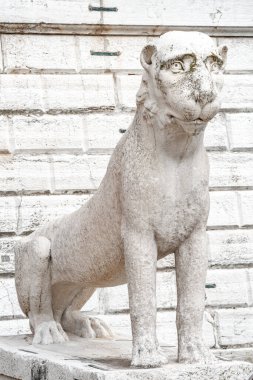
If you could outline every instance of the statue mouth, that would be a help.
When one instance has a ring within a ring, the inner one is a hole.
[[[174,117],[175,122],[187,133],[193,135],[197,135],[202,131],[204,130],[208,122],[208,120],[203,120],[199,118],[194,120],[184,120],[177,118]]]
[[[198,125],[200,126],[207,123],[208,121],[209,120],[204,120],[200,118],[193,120],[184,120],[177,118],[174,119],[180,124],[191,126],[198,126]]]

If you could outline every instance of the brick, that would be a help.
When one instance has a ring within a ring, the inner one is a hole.
[[[253,43],[252,38],[234,37],[226,37],[222,38],[217,38],[219,45],[225,44],[228,48],[228,57],[226,65],[226,70],[234,70],[239,71],[248,70],[252,70],[253,64]]]
[[[43,92],[42,88],[41,77],[33,75],[10,75],[2,74],[0,77],[1,94],[0,98],[1,100],[1,104],[0,109],[3,110],[43,110],[44,108]]]
[[[239,218],[237,204],[237,200],[236,193],[231,191],[211,191],[210,194],[210,211],[208,221],[208,227],[212,229],[225,226],[239,226],[240,223]]]
[[[3,50],[1,37],[0,39],[0,73],[3,72],[3,51],[2,53]]]
[[[249,153],[229,153],[223,152],[219,153],[213,152],[209,154],[210,166],[210,187],[244,187],[253,186],[253,155]]]
[[[227,146],[227,142],[226,125],[225,115],[223,113],[219,113],[208,124],[204,135],[204,144],[207,150],[226,150]]]
[[[0,197],[0,231],[3,233],[16,232],[19,234],[26,232],[30,232],[47,222],[74,211],[83,205],[92,195],[83,194],[85,195],[44,195],[15,197],[11,196],[5,197]],[[7,241],[6,244],[10,244]]]
[[[12,157],[8,156],[0,156],[0,187],[2,192],[9,192],[44,191],[50,190],[51,185],[50,182],[50,165],[47,157],[43,156],[16,156]]]
[[[97,189],[102,179],[105,174],[107,166],[110,156],[104,155],[97,156],[95,155],[88,156],[88,155],[77,156],[63,155],[58,156],[53,156],[54,178],[54,189],[56,192],[66,190],[66,191],[77,190],[82,190],[87,189],[92,190]]]
[[[1,278],[0,276],[0,299],[1,303],[0,314],[0,318],[3,317],[7,317],[12,318],[14,317],[23,315],[23,314],[19,306],[16,291],[14,279],[14,277],[6,278]]]
[[[242,150],[253,150],[253,135],[252,131],[253,117],[253,113],[232,113],[226,115],[229,140],[230,149],[233,151]]]
[[[83,149],[83,135],[82,116],[76,115],[62,115],[24,116],[20,115],[11,117],[12,128],[14,132],[15,144],[15,152],[24,152],[29,151],[39,153],[60,152],[81,152]]]
[[[248,286],[247,273],[245,269],[217,269],[213,270],[208,270],[206,283],[216,284],[216,288],[210,288],[206,289],[206,305],[209,306],[245,306],[249,305],[250,301],[250,294],[248,294]]]
[[[200,0],[194,1],[194,3],[190,0],[182,0],[176,3],[171,7],[167,1],[157,2],[150,0],[146,1],[145,5],[141,2],[137,2],[133,0],[129,1],[126,8],[124,0],[104,0],[104,6],[117,6],[118,9],[117,16],[112,12],[104,12],[104,24],[133,25],[142,25],[191,26],[209,26],[214,27],[231,26],[240,26],[251,25],[252,4],[248,3],[232,3],[227,0],[216,3],[204,3]]]
[[[241,207],[241,226],[245,227],[248,226],[252,226],[253,222],[252,223],[253,207],[253,191],[246,191],[242,192],[239,192],[239,196]]]
[[[140,63],[140,54],[143,47],[148,43],[148,37],[132,36],[122,37],[114,36],[96,37],[92,36],[78,37],[79,43],[81,68],[84,72],[89,69],[98,70],[105,70],[120,71],[118,70],[135,71],[139,72],[143,69]],[[91,55],[90,51],[101,52],[105,51],[110,52],[116,52],[120,55],[114,56],[99,56]]]
[[[176,317],[176,313],[173,311],[166,312],[157,312],[157,334],[160,344],[168,343],[172,346],[176,346],[177,344]],[[127,337],[131,336],[130,318],[128,314],[115,314],[117,315],[110,314],[105,315],[99,315],[99,317],[109,324],[112,328],[118,335]],[[215,343],[213,331],[213,326],[210,322],[210,317],[205,313],[204,321],[203,326],[204,337],[209,347],[214,347]]]
[[[252,95],[253,75],[224,75],[224,84],[222,105],[222,109],[251,109],[253,106],[253,93]]]
[[[253,338],[253,308],[245,308],[241,309],[216,310],[217,317],[218,329],[218,340],[220,345],[226,347],[226,346],[241,345],[252,344]]]
[[[7,34],[2,36],[2,47],[4,54],[4,71],[8,73],[14,73],[39,72],[43,70],[50,71],[54,73],[59,72],[75,72],[77,65],[75,45],[75,37],[71,36],[37,35],[13,35]]]
[[[11,232],[16,232],[18,221],[18,216],[19,212],[18,212],[21,199],[20,197],[0,197],[0,230],[2,233]]]
[[[43,80],[46,94],[45,99],[46,105],[46,109],[60,110],[65,109],[77,109],[77,110],[85,108],[113,107],[115,106],[114,93],[113,79],[111,75],[73,75],[44,75]]]
[[[0,137],[1,135],[0,144],[0,154],[5,153],[10,153],[12,152],[12,148],[9,133],[9,127],[8,118],[4,116],[0,116]]]
[[[116,77],[117,79],[116,84],[117,82],[117,87],[119,103],[123,108],[136,108],[136,94],[140,86],[141,82],[141,75],[117,75]]]
[[[0,238],[0,273],[14,273],[14,247],[16,243],[19,238],[13,237],[2,237],[4,238]]]
[[[209,257],[209,266],[227,266],[231,267],[235,265],[253,265],[253,230],[235,230],[227,231],[208,231],[209,245],[208,243]]]
[[[248,280],[249,284],[248,285],[250,295],[249,299],[250,297],[250,305],[248,306],[253,306],[253,270],[252,268],[248,268],[247,273]]]
[[[88,8],[89,2],[80,0],[46,0],[42,2],[37,0],[32,2],[29,0],[13,0],[10,2],[4,2],[1,10],[0,19],[0,23],[38,23],[73,24],[81,24],[85,23],[89,24],[96,23],[100,23],[100,12],[90,12]],[[100,2],[97,0],[92,0],[92,5],[99,6]]]
[[[113,80],[111,75],[64,75],[60,74],[56,75],[32,75],[0,74],[1,96],[1,110],[40,110],[44,112],[49,111],[76,110],[74,111],[90,108],[108,107],[112,108],[115,106]]]
[[[83,205],[90,197],[89,195],[63,195],[49,196],[45,195],[43,196],[31,196],[22,198],[22,205],[20,208],[20,212],[19,233],[30,231],[32,231],[47,222],[53,220],[66,214],[70,213],[74,211]]]
[[[84,115],[83,124],[85,139],[86,153],[93,154],[97,152],[101,153],[110,151],[111,152],[116,145],[119,140],[122,136],[122,133],[120,133],[120,129],[125,130],[129,127],[133,119],[134,115],[133,113],[118,113],[110,114],[92,113],[90,114]]]

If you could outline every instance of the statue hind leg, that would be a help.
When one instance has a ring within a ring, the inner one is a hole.
[[[15,258],[16,274],[15,279],[18,298],[22,310],[29,318],[30,324],[34,333],[33,344],[44,344],[59,343],[68,340],[67,336],[59,323],[54,320],[52,308],[51,282],[50,253],[50,241],[46,238],[42,236],[37,236],[23,243],[18,244],[15,250]]]
[[[61,323],[65,331],[66,331],[84,338],[112,338],[113,334],[112,332],[105,322],[100,319],[95,317],[91,317],[83,314],[80,310],[83,306],[88,300],[94,292],[96,290],[93,288],[83,288],[76,294],[71,303],[65,310],[63,314],[61,319]]]

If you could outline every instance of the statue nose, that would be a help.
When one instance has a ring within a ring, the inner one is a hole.
[[[213,87],[210,86],[210,88],[203,88],[194,90],[194,97],[196,102],[203,106],[214,101],[216,97],[216,94],[213,88]]]
[[[209,72],[207,72],[206,68],[202,68],[198,73],[196,73],[194,84],[194,97],[196,102],[199,103],[204,106],[208,103],[209,103],[213,102],[217,95],[216,91],[215,89],[211,78]]]

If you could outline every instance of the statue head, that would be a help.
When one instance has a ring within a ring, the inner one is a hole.
[[[137,97],[137,102],[144,102],[144,106],[152,115],[163,113],[162,122],[166,124],[166,120],[175,120],[186,132],[193,133],[203,129],[208,121],[213,118],[220,108],[220,94],[223,84],[223,73],[226,60],[227,50],[226,46],[217,47],[214,42],[208,35],[198,32],[171,31],[161,35],[156,44],[149,44],[143,48],[140,59],[142,65],[145,70],[141,87]]]

